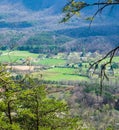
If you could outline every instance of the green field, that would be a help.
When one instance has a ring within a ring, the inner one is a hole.
[[[2,54],[0,56],[0,62],[3,63],[7,62],[9,63],[13,63],[17,62],[19,65],[19,60],[22,59],[24,60],[28,58],[31,58],[32,65],[37,65],[52,66],[61,66],[66,64],[66,61],[62,59],[50,58],[46,58],[42,59],[38,58],[39,54],[29,53],[31,52],[25,51],[10,51],[12,52],[6,51],[1,51]],[[35,60],[37,61],[34,61]]]
[[[23,61],[27,60],[29,58],[31,61],[31,65],[36,66],[34,65],[38,65],[44,68],[44,69],[34,72],[33,71],[33,75],[34,75],[40,78],[41,73],[44,80],[57,81],[88,81],[89,79],[89,78],[85,76],[88,68],[89,68],[89,63],[87,62],[82,62],[82,67],[78,67],[78,66],[72,63],[66,68],[65,69],[67,61],[68,60],[61,59],[58,57],[57,59],[56,55],[54,58],[44,58],[47,56],[43,54],[37,54],[31,53],[27,51],[0,51],[1,53],[0,58],[0,62],[3,63],[16,63],[13,65],[22,65],[23,63]],[[119,57],[114,57],[113,62],[114,62],[118,63],[119,59]],[[116,76],[118,76],[119,75],[118,70],[119,69],[114,69],[115,75]],[[106,59],[103,63],[107,61],[109,59]],[[39,55],[42,58],[38,58]]]
[[[26,51],[0,51],[1,52],[0,59],[1,64],[2,63],[6,62],[10,62],[11,63],[16,62],[21,59],[25,59],[29,57],[33,58],[37,58],[38,56],[38,54],[30,53]]]
[[[54,68],[46,70],[45,70],[38,72],[34,73],[34,75],[40,78],[41,73],[43,77],[41,77],[45,80],[56,81],[88,81],[89,80],[88,77],[78,75],[77,73],[76,75],[76,69],[70,68]]]
[[[61,66],[66,64],[66,60],[60,59],[50,58],[46,58],[44,59],[40,59],[37,64],[48,66]]]

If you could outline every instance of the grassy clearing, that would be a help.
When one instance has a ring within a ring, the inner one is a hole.
[[[13,63],[22,58],[21,56],[11,56],[7,55],[4,55],[0,56],[0,61],[1,63],[8,62]]]
[[[8,62],[12,63],[17,62],[18,64],[20,59],[24,59],[24,60],[28,58],[31,58],[32,60],[37,59],[37,62],[33,62],[33,64],[41,65],[48,66],[58,66],[65,65],[66,61],[61,59],[54,59],[48,58],[42,59],[38,59],[39,54],[37,54],[31,53],[27,51],[10,51],[12,52],[6,51],[1,51],[2,53],[0,56],[0,61],[1,63]]]
[[[75,74],[75,69],[73,68],[51,68],[53,69],[48,69],[47,72],[57,73],[70,74]]]
[[[59,73],[54,74],[52,73],[48,73],[50,74],[45,74],[43,75],[45,80],[58,81],[85,81],[90,80],[86,77],[75,75],[68,75],[70,74],[65,75],[61,73],[57,74]]]
[[[83,76],[79,76],[79,75],[75,73],[76,69],[70,68],[53,68],[51,69],[45,70],[40,72],[40,73],[35,73],[35,77],[36,75],[38,78],[38,74],[40,76],[41,73],[43,76],[44,81],[45,80],[56,81],[88,81],[89,79],[87,77]]]
[[[38,56],[38,54],[28,53],[30,52],[24,51],[10,51],[12,52],[6,51],[1,51],[2,53],[0,56],[0,61],[1,63],[6,62],[12,62],[10,63],[16,62],[21,59],[25,59],[29,57],[33,58],[37,58]]]
[[[2,51],[2,55],[4,55],[8,56],[6,55],[15,56],[27,57],[31,57],[30,56],[34,58],[35,58],[39,55],[37,54],[31,53],[27,51],[10,51],[12,52],[6,51]]]
[[[29,53],[31,52],[25,51],[15,51],[11,52],[11,55],[24,57],[28,57],[37,58],[39,54]]]
[[[47,66],[59,66],[67,64],[66,63],[66,61],[62,59],[57,59],[45,58],[46,59],[42,59],[38,61],[38,65],[39,64]]]

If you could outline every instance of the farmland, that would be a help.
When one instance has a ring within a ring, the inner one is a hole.
[[[12,67],[15,72],[19,72],[20,70],[23,72],[30,73],[31,69],[32,71],[31,73],[36,77],[37,77],[41,78],[41,74],[42,75],[42,79],[48,81],[76,81],[80,82],[85,81],[89,81],[90,79],[89,74],[88,76],[87,71],[89,67],[89,63],[96,60],[96,58],[93,58],[88,56],[88,60],[85,60],[86,58],[81,59],[81,57],[79,60],[78,53],[72,53],[68,56],[66,58],[65,54],[61,53],[63,54],[60,53],[56,55],[48,56],[45,54],[37,54],[31,53],[27,51],[1,51],[0,60],[1,63],[5,64],[9,65],[8,66],[12,64]],[[119,75],[118,72],[118,66],[119,66],[117,61],[119,61],[119,57],[118,56],[113,59],[114,66],[113,64],[113,66],[117,68],[114,68],[115,75],[116,77]],[[93,78],[97,77],[94,73],[94,77]],[[114,76],[111,75],[112,79]],[[107,58],[104,62],[108,60]]]
[[[69,68],[52,68],[50,69],[49,69],[41,71],[40,72],[42,75],[44,80],[48,80],[53,81],[51,80],[56,81],[85,81],[90,80],[88,78],[84,76],[80,76],[77,74],[76,73],[77,69]],[[36,72],[35,75],[39,75],[39,72]]]
[[[0,56],[0,62],[3,63],[7,62],[10,63],[15,63],[19,62],[19,60],[28,58],[29,57],[35,58],[39,55],[37,54],[30,53],[26,51],[0,51],[1,55]]]

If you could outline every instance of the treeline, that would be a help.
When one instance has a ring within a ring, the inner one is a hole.
[[[43,32],[45,33],[38,34],[28,39],[26,43],[23,45],[19,47],[18,46],[18,50],[26,50],[33,53],[52,53],[54,54],[60,52],[64,52],[65,50],[63,46],[61,45],[70,40],[70,38],[63,36],[59,35],[55,35],[55,34],[51,32],[47,33],[49,32]]]
[[[23,51],[28,51],[32,53],[39,53],[50,54],[48,53],[53,54],[57,54],[59,52],[65,52],[66,50],[62,47],[60,47],[56,45],[43,45],[45,46],[41,45],[42,46],[38,45],[32,45],[34,46],[27,45],[23,45],[25,46],[21,46],[17,48],[18,50]]]
[[[111,36],[118,35],[119,31],[119,26],[117,25],[118,26],[112,25],[113,26],[109,25],[106,26],[104,25],[98,26],[98,25],[96,26],[92,26],[89,30],[89,26],[79,27],[80,28],[65,29],[59,30],[55,32],[58,34],[60,34],[74,38],[79,38],[93,36]],[[110,32],[109,30],[110,27]]]
[[[28,51],[34,53],[46,53],[55,54],[59,52],[82,52],[84,48],[86,52],[92,52],[92,53],[98,50],[100,53],[104,53],[108,50],[110,50],[114,48],[114,47],[118,45],[117,34],[116,36],[117,31],[115,33],[115,35],[109,34],[103,36],[97,33],[99,31],[95,32],[93,32],[88,36],[84,36],[84,38],[82,33],[87,34],[85,31],[86,31],[86,29],[82,30],[81,28],[78,29],[64,30],[64,34],[62,31],[62,30],[54,32],[44,32],[35,34],[22,43],[20,43],[20,41],[23,37],[23,34],[20,34],[20,36],[16,35],[17,36],[11,36],[9,42],[9,44],[3,44],[1,41],[1,50],[11,49],[23,50]],[[117,30],[115,28],[116,27],[112,27],[113,30]],[[79,36],[80,37],[75,37],[74,34]],[[1,38],[2,40],[5,38]],[[76,30],[77,32],[77,33],[75,32]],[[87,29],[88,31],[88,28]]]
[[[63,45],[65,43],[73,39],[62,35],[56,35],[55,33],[51,32],[43,32],[39,34],[36,34],[28,39],[24,44],[20,45],[18,45],[14,44],[18,42],[18,37],[17,39],[13,38],[16,39],[9,42],[12,42],[8,45],[9,44],[0,47],[1,50],[5,50],[7,49],[14,48],[18,50],[24,51],[28,51],[34,53],[50,53],[55,54],[59,52],[66,52],[66,50]],[[13,44],[12,47],[9,45]],[[21,36],[20,38],[22,38]]]

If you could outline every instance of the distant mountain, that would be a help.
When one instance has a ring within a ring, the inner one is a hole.
[[[56,31],[58,35],[59,34],[65,35],[70,37],[74,38],[78,39],[76,38],[80,38],[84,37],[82,38],[93,36],[109,36],[107,37],[114,35],[118,35],[119,37],[118,33],[119,35],[119,25],[115,26],[117,25],[106,25],[108,26],[102,25],[95,25],[97,26],[92,26],[90,29],[89,26],[79,27],[80,28],[65,29],[60,30]]]
[[[57,9],[59,12],[59,8],[62,9],[59,7],[63,7],[65,5],[66,1],[67,0],[61,0],[63,1],[59,0],[22,0],[22,2],[24,5],[26,7],[33,10],[37,11],[38,10],[42,10],[47,8],[54,7],[56,12],[57,12]]]
[[[62,13],[62,10],[64,6],[68,1],[69,0],[22,0],[23,5],[28,9],[31,9],[32,11],[36,11],[48,9],[53,9],[48,11],[50,12],[51,10],[52,14],[55,14]],[[102,14],[96,16],[95,20],[97,24],[98,23],[101,22],[101,23],[110,22],[116,24],[117,22],[118,19],[119,21],[119,16],[118,9],[119,11],[119,6],[110,6],[104,9]],[[82,17],[86,17],[87,16],[89,17],[93,15],[94,13],[98,8],[98,6],[94,7],[91,7],[87,8],[82,11]],[[84,2],[91,3],[96,2],[99,0],[84,0]]]
[[[119,6],[114,7],[113,9],[110,7],[104,10],[104,12],[100,15],[98,15],[91,25],[91,29],[89,29],[89,21],[83,20],[87,16],[92,16],[97,8],[97,7],[93,8],[93,7],[85,9],[82,12],[82,19],[77,17],[74,17],[71,19],[66,23],[59,24],[59,23],[63,17],[62,10],[63,6],[65,5],[68,0],[0,0],[0,44],[4,45],[8,45],[13,43],[21,45],[25,44],[28,40],[30,37],[34,36],[43,32],[54,32],[55,36],[59,35],[59,41],[63,37],[61,36],[71,39],[75,39],[65,43],[62,43],[62,47],[61,45],[59,46],[63,48],[68,45],[70,49],[80,51],[81,42],[82,43],[86,45],[93,45],[93,49],[88,46],[89,50],[94,51],[96,48],[94,49],[95,45],[93,44],[97,42],[95,39],[102,39],[97,41],[99,46],[97,48],[100,49],[102,42],[102,45],[106,44],[107,45],[111,48],[118,44],[117,40],[113,40],[116,38],[118,39],[119,33],[119,26],[118,22],[119,18],[118,9],[119,11]],[[83,0],[87,2],[93,2],[98,0],[91,1],[93,0]],[[99,51],[104,51],[105,49],[101,50]],[[100,40],[101,43],[99,43]]]
[[[51,8],[53,7],[54,11],[55,12],[59,12],[60,11],[61,13],[61,7],[62,9],[65,4],[66,4],[67,0],[61,0],[63,1],[59,0],[4,0],[0,1],[0,3],[11,4],[16,4],[20,3],[27,9],[29,9],[33,11],[37,11],[46,9]]]
[[[5,15],[5,16],[9,14],[9,18],[11,15],[12,20],[14,21],[15,18],[15,21],[20,19],[20,20],[24,21],[31,20],[29,21],[34,20],[40,18],[39,14],[43,14],[42,17],[42,18],[51,16],[52,15],[58,15],[62,13],[62,10],[64,6],[68,1],[69,0],[0,0],[0,18],[1,20],[1,16]],[[106,22],[111,23],[118,24],[119,16],[118,9],[119,11],[119,6],[112,8],[112,6],[105,8],[102,14],[97,16],[98,17],[94,20],[94,24],[98,23],[105,24]],[[90,7],[85,9],[84,9],[82,13],[82,18],[88,16],[92,16],[98,7]],[[92,1],[90,0],[84,0],[85,2],[92,3]],[[74,19],[70,21],[74,23],[75,23],[76,19],[77,18],[72,18]],[[22,15],[25,19],[25,17],[29,17],[28,19],[22,20]],[[85,23],[84,20],[81,20],[81,24],[80,25],[83,23]],[[96,1],[98,0],[93,0],[93,2]],[[34,16],[34,18],[32,17],[31,19],[31,16]],[[37,16],[36,14],[37,12]],[[77,25],[79,25],[78,23]],[[19,16],[16,16],[17,15]]]
[[[54,12],[61,12],[61,11],[63,7],[68,1],[69,0],[1,0],[0,3],[4,3],[7,4],[12,3],[10,4],[20,3],[27,9],[29,9],[33,11],[37,11],[46,9],[51,8],[53,8]],[[113,16],[111,15],[115,16],[115,15],[117,16],[118,15],[119,17],[118,12],[119,7],[117,6],[112,9],[112,6],[109,7],[104,10],[105,15]],[[95,8],[91,7],[91,8],[84,9],[84,13],[85,12],[88,14],[92,14],[97,7]],[[85,2],[90,3],[96,2],[99,0],[92,0],[94,1],[90,0],[82,0]],[[112,10],[117,10],[116,12]],[[111,12],[110,10],[111,7]]]

